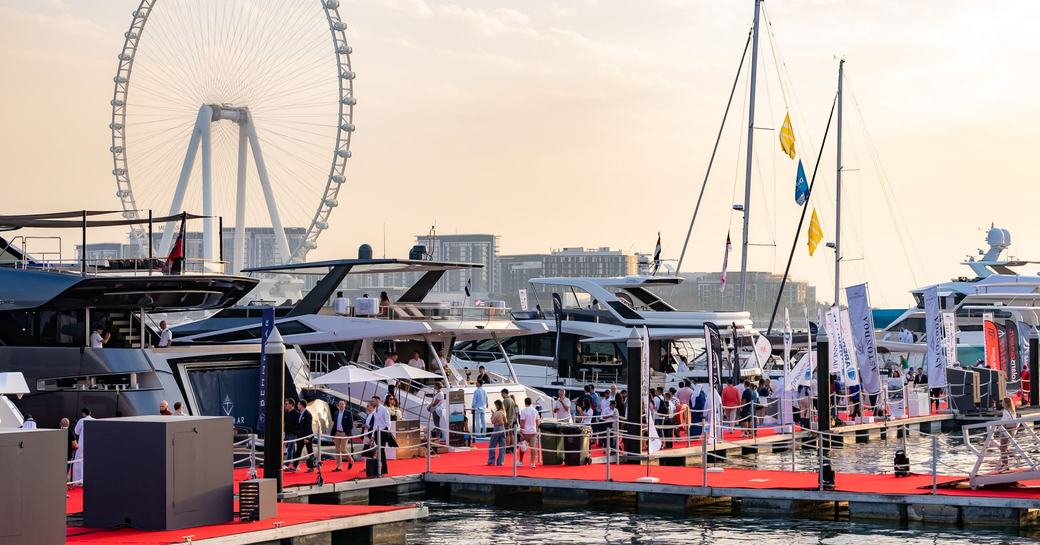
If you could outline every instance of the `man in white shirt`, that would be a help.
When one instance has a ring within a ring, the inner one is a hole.
[[[175,401],[173,408],[173,412],[174,416],[188,416],[181,401]]]
[[[349,299],[345,298],[342,291],[338,291],[335,299],[334,300],[334,309],[336,314],[342,316],[346,316],[348,313],[349,303]]]
[[[415,351],[412,356],[408,363],[409,365],[418,369],[425,370],[425,361],[421,357],[419,352]]]
[[[530,398],[525,398],[524,402],[525,406],[520,412],[521,432],[523,440],[527,442],[530,455],[531,468],[535,468],[539,450],[539,444],[538,427],[540,423],[540,416],[537,410],[532,406],[532,402]],[[521,448],[519,462],[523,464],[523,451]]]
[[[90,337],[90,344],[91,348],[102,348],[109,341],[111,334],[107,333],[101,334],[104,332],[102,325],[97,325]]]
[[[166,321],[161,321],[159,325],[160,329],[159,338],[157,345],[160,348],[165,348],[171,346],[173,338],[172,332],[169,328]]]
[[[617,425],[619,415],[616,400],[612,399],[608,402],[608,406],[601,415],[605,430],[609,432],[610,442],[613,448],[617,448],[618,441],[617,436],[619,431]]]
[[[72,480],[82,486],[84,477],[83,462],[85,446],[84,427],[84,422],[92,419],[90,409],[85,407],[81,411],[81,417],[77,422],[74,428],[74,433],[76,434],[77,448],[74,457],[72,469]]]
[[[571,401],[566,395],[566,391],[563,389],[559,389],[557,398],[554,400],[553,409],[554,417],[561,422],[571,422]]]
[[[21,429],[37,429],[37,424],[33,418],[31,414],[27,414],[21,426]]]
[[[471,407],[473,411],[473,430],[476,435],[484,435],[486,432],[486,410],[488,406],[488,400],[486,391],[483,387],[483,384],[478,382],[472,397]]]
[[[381,470],[379,474],[384,475],[388,474],[388,468],[385,447],[399,447],[395,439],[389,429],[390,425],[390,416],[379,396],[372,396],[372,402],[374,409],[371,418],[371,428],[374,435],[374,440],[379,451],[379,457]]]

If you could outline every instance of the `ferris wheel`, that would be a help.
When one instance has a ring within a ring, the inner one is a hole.
[[[146,209],[172,216],[185,211],[200,211],[209,218],[203,220],[203,259],[208,263],[217,259],[217,216],[229,220],[233,230],[228,272],[237,273],[244,267],[246,231],[250,228],[271,229],[273,247],[247,249],[250,253],[265,252],[274,262],[302,261],[326,228],[346,176],[353,126],[353,79],[345,23],[339,15],[339,0],[142,0],[133,15],[118,60],[111,114],[113,173],[125,218],[140,219]],[[155,248],[157,256],[167,252],[178,229],[170,222]],[[135,226],[130,238],[138,244],[152,244],[144,227]]]

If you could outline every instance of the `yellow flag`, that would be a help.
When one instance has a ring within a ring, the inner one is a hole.
[[[792,159],[794,159],[796,154],[795,149],[795,139],[789,113],[787,113],[784,122],[780,131],[780,144],[783,151]]]
[[[816,211],[814,207],[812,214],[810,224],[808,228],[808,251],[810,256],[812,256],[823,237],[823,233],[821,229]]]

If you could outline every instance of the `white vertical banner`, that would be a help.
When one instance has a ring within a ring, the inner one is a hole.
[[[855,385],[859,385],[860,381],[857,360],[854,348],[853,337],[848,310],[842,309],[839,314],[841,331],[839,353],[842,359],[843,370],[843,381],[846,387]]]
[[[948,311],[942,312],[943,335],[944,347],[947,366],[953,366],[957,361],[957,357],[956,318],[955,313]]]
[[[833,305],[826,313],[824,318],[826,331],[829,343],[829,373],[841,375],[843,363],[839,349],[841,334],[839,308]]]
[[[869,295],[866,283],[847,287],[846,292],[848,303],[848,309],[857,363],[860,371],[860,380],[864,392],[870,394],[878,394],[881,390],[881,378],[874,333],[875,329],[869,301]]]
[[[529,311],[529,305],[528,298],[527,289],[522,288],[518,290],[519,292],[519,298],[521,309],[521,311]]]
[[[655,426],[654,417],[656,410],[650,400],[649,386],[650,374],[650,338],[648,329],[645,325],[640,332],[641,342],[641,352],[642,396],[647,409],[648,443],[649,453],[653,454],[659,451],[662,445]]]
[[[785,307],[783,337],[784,349],[783,358],[785,375],[785,379],[792,368],[791,359],[791,355],[793,340],[793,332],[791,326],[789,314],[789,310]]]
[[[942,338],[943,326],[940,311],[940,305],[937,287],[933,286],[925,290],[923,294],[925,311],[925,331],[927,347],[926,363],[929,388],[941,388],[947,386],[946,373],[946,355],[943,347]]]

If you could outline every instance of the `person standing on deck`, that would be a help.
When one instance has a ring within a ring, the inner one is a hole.
[[[295,399],[285,399],[284,408],[284,436],[285,460],[284,471],[294,472],[295,470],[290,461],[294,456],[297,450],[296,433],[296,428],[295,424],[298,419],[299,415],[295,407]]]
[[[103,348],[105,344],[107,344],[111,337],[111,333],[107,332],[104,332],[104,328],[100,324],[95,327],[93,332],[90,337],[90,346],[93,348]]]
[[[84,471],[83,462],[85,447],[84,423],[89,420],[93,419],[89,408],[84,407],[81,411],[81,417],[77,422],[74,430],[76,437],[76,449],[74,457],[74,463],[72,467],[72,480],[82,486],[84,477]]]
[[[160,329],[158,342],[157,345],[158,348],[167,348],[172,345],[173,335],[165,320],[162,320],[159,325]]]
[[[390,416],[388,412],[381,402],[379,396],[373,396],[372,399],[373,410],[371,420],[371,426],[375,445],[379,452],[378,457],[380,462],[382,475],[388,475],[388,468],[385,447],[390,447],[397,448],[398,444],[389,429],[390,425]]]
[[[486,433],[486,412],[488,405],[488,400],[487,393],[482,383],[478,382],[476,388],[473,393],[471,405],[473,413],[473,429],[474,433],[481,436]]]
[[[426,368],[426,364],[418,351],[415,351],[407,364],[418,369],[425,370]]]
[[[557,398],[554,400],[553,407],[553,414],[556,419],[561,422],[571,422],[571,401],[567,398],[565,389],[559,389]]]
[[[174,416],[188,416],[181,401],[174,402],[173,412]]]

